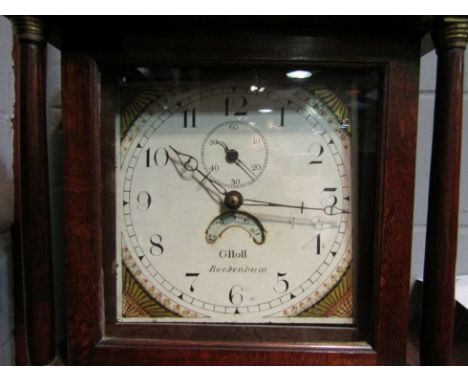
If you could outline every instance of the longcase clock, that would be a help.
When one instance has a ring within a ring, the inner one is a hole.
[[[59,32],[62,55],[63,117],[65,148],[65,220],[67,255],[67,318],[69,362],[75,364],[405,364],[407,324],[420,44],[428,20],[406,17],[396,29],[393,18],[144,18],[48,18],[46,23]]]

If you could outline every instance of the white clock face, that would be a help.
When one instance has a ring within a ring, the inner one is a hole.
[[[352,241],[350,139],[333,112],[316,96],[299,88],[267,88],[260,92],[238,84],[231,84],[190,89],[149,105],[134,121],[124,138],[117,125],[117,156],[116,213],[118,238],[117,264],[125,266],[149,296],[178,317],[141,318],[140,321],[261,322],[323,322],[318,318],[297,316],[323,298],[337,283],[349,267],[352,257]],[[130,320],[124,316],[118,303],[118,316],[121,321]],[[350,318],[330,320],[330,322],[351,322]],[[119,276],[117,290],[121,289],[122,281]]]

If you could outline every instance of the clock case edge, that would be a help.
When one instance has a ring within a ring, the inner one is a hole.
[[[101,87],[101,68],[114,64],[106,61],[105,55],[77,46],[72,39],[62,44],[62,61],[65,182],[65,223],[67,250],[67,314],[69,361],[73,364],[375,364],[400,364],[405,363],[412,219],[419,59],[419,40],[415,38],[404,45],[399,45],[397,39],[385,36],[381,49],[371,55],[337,57],[335,50],[329,47],[322,47],[322,55],[316,51],[304,55],[303,59],[275,61],[275,65],[319,64],[325,62],[335,65],[378,66],[384,71],[382,125],[379,143],[377,199],[374,254],[369,266],[371,288],[360,297],[367,295],[369,319],[362,329],[370,345],[344,344],[302,344],[282,342],[269,344],[208,342],[147,341],[105,337],[103,274],[103,241],[112,225],[102,214],[102,208],[112,197],[103,197],[102,191],[112,189],[111,182],[102,169],[109,165],[109,147],[105,145],[100,127],[111,106],[105,103],[101,93],[106,87]],[[262,57],[251,55],[243,65],[270,65]],[[343,37],[341,45],[358,44]],[[265,42],[272,50],[274,42]],[[218,58],[221,64],[227,60]]]

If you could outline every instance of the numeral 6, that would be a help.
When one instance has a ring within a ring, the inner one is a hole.
[[[230,302],[234,305],[238,305],[242,303],[243,299],[242,291],[243,293],[243,291],[242,287],[238,285],[234,285],[231,289],[229,293],[229,298]]]

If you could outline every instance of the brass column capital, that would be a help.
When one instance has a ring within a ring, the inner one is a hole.
[[[437,51],[442,51],[452,49],[462,49],[464,50],[468,41],[468,17],[444,17],[440,25],[436,27],[432,33],[432,37]]]
[[[15,34],[19,40],[25,40],[38,43],[41,43],[45,41],[44,24],[41,18],[36,16],[13,16],[9,18],[12,22]]]

